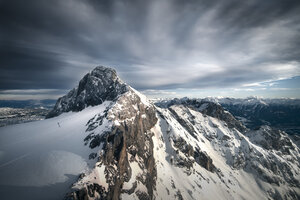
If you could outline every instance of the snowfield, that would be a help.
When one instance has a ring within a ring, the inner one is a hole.
[[[89,154],[94,151],[84,145],[85,131],[88,120],[98,114],[103,112],[110,103],[107,101],[100,105],[93,107],[89,107],[80,112],[72,112],[64,113],[57,117],[41,121],[15,125],[0,128],[0,187],[1,199],[5,200],[14,199],[62,199],[70,186],[77,179],[79,174],[88,170],[94,166],[94,161],[89,160]],[[56,188],[56,184],[61,191],[53,192],[52,188]],[[24,198],[24,192],[28,189],[30,190],[25,194],[27,198]]]

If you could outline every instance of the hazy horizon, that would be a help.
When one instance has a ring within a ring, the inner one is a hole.
[[[300,78],[300,77],[296,77],[289,80],[284,80],[285,84],[290,84],[290,87],[284,86],[282,88],[283,83],[278,82],[275,87],[271,87],[276,84],[274,82],[254,87],[253,86],[245,88],[227,88],[195,89],[187,89],[183,88],[160,90],[138,90],[149,98],[157,99],[158,98],[180,98],[184,97],[195,98],[218,97],[243,98],[255,97],[262,98],[278,99],[283,98],[300,99],[300,88],[294,87],[289,82],[299,82],[294,84],[296,86],[300,85]],[[60,97],[66,95],[72,88],[64,90],[54,89],[29,89],[7,90],[0,90],[0,100],[44,100],[49,99],[56,100]],[[76,83],[73,88],[76,87],[78,83]]]

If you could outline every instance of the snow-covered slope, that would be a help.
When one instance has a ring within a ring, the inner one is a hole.
[[[247,132],[246,136],[235,128],[229,128],[225,122],[206,115],[182,105],[173,105],[168,109],[162,108],[158,108],[160,114],[159,123],[154,130],[156,136],[154,140],[155,147],[155,154],[157,158],[158,174],[157,188],[165,188],[158,191],[157,197],[165,196],[169,191],[171,196],[168,198],[173,198],[180,193],[183,199],[284,199],[298,199],[300,194],[299,186],[299,150],[284,133],[273,131],[268,127],[264,127],[260,130]],[[203,152],[206,156],[198,156]],[[165,170],[167,166],[170,170]],[[274,145],[265,145],[275,143]]]
[[[144,96],[120,80],[111,68],[98,67],[80,81],[79,85],[67,95],[59,99],[48,120],[0,128],[0,185],[1,199],[140,199],[295,199],[300,198],[299,149],[285,133],[265,126],[260,129],[250,131],[218,104],[206,101],[195,101],[187,99],[182,102],[165,103],[155,106]]]
[[[94,166],[94,162],[88,159],[92,150],[84,145],[85,132],[87,121],[97,114],[104,112],[105,108],[111,103],[107,101],[100,105],[93,107],[89,107],[80,112],[75,113],[71,112],[65,113],[55,118],[39,121],[3,127],[0,130],[0,189],[1,199],[5,200],[16,199],[62,199],[69,187],[77,178],[80,173]]]

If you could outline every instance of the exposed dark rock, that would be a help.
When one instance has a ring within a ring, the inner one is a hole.
[[[183,168],[184,167],[188,169],[189,171],[193,166],[194,161],[191,160],[186,158],[181,157],[177,156],[179,157],[176,157],[176,162],[175,164],[179,167]],[[189,174],[190,174],[188,170],[186,173]]]
[[[197,148],[194,152],[194,157],[196,162],[203,167],[209,171],[214,172],[214,171],[216,168],[213,164],[213,163],[212,159],[208,156],[206,152],[201,151],[198,149]]]
[[[233,162],[232,164],[233,168],[238,169],[240,169],[244,167],[245,165],[245,158],[244,154],[240,152],[241,153],[237,153],[237,155],[233,157]]]
[[[89,159],[95,159],[97,157],[97,153],[92,153],[89,155]]]
[[[142,191],[139,191],[139,190],[134,193],[138,196],[139,200],[151,200],[152,198],[146,193]]]
[[[52,111],[51,110],[45,118],[49,118],[57,116],[64,112],[73,111],[80,111],[89,106],[93,106],[102,104],[106,100],[115,100],[119,96],[127,91],[128,91],[128,86],[119,79],[114,69],[100,66],[84,76],[80,81],[78,86],[70,91],[68,94],[58,99],[55,106]]]
[[[67,200],[88,200],[91,198],[89,197],[94,197],[98,196],[101,197],[96,199],[106,199],[107,197],[105,191],[105,190],[103,187],[96,183],[94,183],[92,184],[87,185],[87,188],[83,188],[79,190],[76,190],[72,192],[67,194],[64,199]],[[97,196],[96,194],[97,192]]]
[[[175,98],[175,99],[168,101],[162,102],[158,102],[154,105],[156,105],[163,108],[169,108],[173,105],[183,105],[200,112],[204,115],[206,115],[225,121],[229,128],[235,128],[240,131],[242,132],[246,131],[246,127],[231,114],[223,109],[223,107],[219,104],[209,101],[202,99],[193,99],[185,98],[179,99]]]
[[[157,121],[155,108],[152,106],[147,106],[142,103],[139,96],[132,91],[129,92],[131,93],[120,96],[116,102],[117,105],[122,105],[122,111],[117,107],[111,107],[110,110],[113,115],[115,120],[119,122],[118,126],[113,126],[110,131],[107,131],[103,133],[96,133],[92,131],[102,124],[101,123],[95,124],[97,117],[95,116],[93,120],[90,120],[87,126],[91,126],[94,128],[86,130],[92,132],[85,138],[85,142],[89,144],[90,148],[95,148],[103,144],[103,154],[99,155],[98,161],[105,166],[106,181],[108,184],[108,191],[102,194],[105,198],[103,199],[112,199],[116,200],[120,198],[121,193],[131,193],[135,192],[140,199],[153,199],[153,191],[155,190],[156,180],[156,168],[153,153],[153,147],[152,134],[149,130],[155,125]],[[136,182],[130,190],[124,190],[122,189],[124,182],[128,182],[132,175],[128,157],[128,153],[134,156],[138,156],[142,160],[141,167],[145,172],[142,177],[134,177],[147,188],[147,193],[138,191],[135,191],[137,182]],[[91,198],[94,193],[91,191],[87,193]],[[107,120],[112,120],[110,115],[106,115]],[[99,120],[104,120],[99,116],[98,116]],[[132,119],[132,121],[127,121],[128,119]],[[116,165],[118,169],[114,169]],[[88,189],[93,190],[93,188]]]
[[[64,200],[88,200],[87,191],[87,189],[86,188],[82,188],[84,189],[74,191],[70,193],[69,193],[65,196]]]
[[[173,179],[171,179],[171,187],[174,189],[176,189],[176,187]]]
[[[176,199],[180,200],[184,200],[180,191],[179,189],[176,193],[175,198],[176,196]]]
[[[251,140],[254,143],[268,150],[269,150],[273,149],[277,151],[281,151],[284,154],[288,155],[290,152],[290,150],[294,150],[296,148],[292,145],[292,141],[290,137],[284,132],[277,129],[274,129],[270,127],[266,126],[262,126],[256,131],[251,131],[247,133],[247,135]],[[255,138],[263,138],[259,140]]]
[[[173,143],[175,148],[179,150],[183,153],[184,153],[187,158],[182,158],[177,156],[176,161],[176,165],[180,167],[185,167],[189,169],[190,168],[193,166],[194,161],[187,159],[191,156],[194,157],[194,158],[196,162],[197,163],[204,168],[209,171],[214,172],[216,168],[215,167],[212,160],[207,154],[206,152],[203,152],[197,148],[194,151],[194,148],[183,139],[181,138],[176,138],[178,139],[173,139]]]
[[[93,148],[98,147],[101,143],[102,140],[103,142],[103,137],[99,136],[100,135],[95,135],[91,141],[89,147],[93,149]]]
[[[234,116],[224,110],[222,106],[218,104],[210,102],[201,102],[201,104],[197,104],[196,101],[191,101],[190,104],[194,108],[195,108],[202,113],[212,117],[214,117],[223,121],[227,124],[229,128],[235,128],[243,133],[246,129],[241,122],[234,118]],[[201,110],[199,110],[205,103],[206,105],[206,107]]]
[[[197,139],[197,136],[195,135],[195,131],[192,125],[189,125],[186,121],[179,117],[177,113],[171,108],[169,108],[170,112],[174,115],[175,119],[186,129],[188,133],[196,139]]]
[[[88,193],[90,197],[95,197],[95,192],[97,192],[100,196],[99,200],[100,199],[102,199],[106,197],[104,188],[101,186],[95,183],[93,184],[88,185]]]
[[[81,179],[86,176],[86,174],[85,173],[81,173],[78,178],[78,180],[82,180]]]
[[[173,139],[173,141],[174,147],[178,149],[186,155],[187,157],[194,156],[194,152],[193,147],[189,144],[187,144],[187,143],[184,139],[180,138],[176,139]]]
[[[300,147],[300,134],[298,135],[290,135],[290,137],[294,143],[295,144],[296,144],[299,149]]]

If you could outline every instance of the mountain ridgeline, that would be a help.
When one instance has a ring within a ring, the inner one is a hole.
[[[39,134],[35,134],[36,130],[47,129],[43,137],[50,137],[43,144],[49,148],[53,149],[58,147],[64,150],[64,155],[79,156],[81,165],[85,166],[76,171],[64,171],[68,163],[59,166],[45,165],[44,171],[49,168],[53,176],[42,179],[48,184],[61,183],[65,174],[72,174],[78,177],[72,184],[70,188],[62,194],[58,192],[50,199],[80,200],[93,199],[134,199],[141,200],[164,199],[250,199],[300,199],[300,163],[299,148],[285,132],[266,125],[251,130],[226,110],[217,102],[206,100],[184,98],[152,103],[143,95],[122,81],[117,75],[115,69],[99,66],[85,76],[77,86],[66,95],[58,99],[54,108],[48,115],[48,119],[23,128],[31,138],[37,137],[38,144],[42,144]],[[11,136],[18,133],[23,126],[16,126],[3,131],[3,135]],[[18,181],[22,174],[17,176],[13,173],[8,177],[9,167],[5,173],[0,171],[0,179],[9,178]],[[33,146],[35,140],[20,140],[19,146]],[[55,156],[50,159],[58,159],[60,163],[68,158],[61,159],[55,150]],[[14,168],[19,168],[27,157],[20,159],[16,158],[19,163]],[[11,194],[2,190],[0,185],[0,191],[10,199],[14,199]],[[35,193],[34,199],[45,199],[45,192],[40,196]],[[32,157],[28,158],[31,163],[36,158]],[[45,158],[38,155],[36,160]],[[52,131],[46,127],[55,127]],[[79,164],[72,164],[72,169]],[[32,178],[32,184],[37,180]],[[27,170],[21,169],[23,174]],[[25,150],[20,148],[23,154]],[[27,183],[31,177],[26,179]]]
[[[300,115],[299,117],[300,109],[300,99],[289,99],[285,98],[279,99],[263,99],[255,97],[250,97],[245,99],[223,98],[219,98],[209,99],[211,100],[223,106],[223,107],[245,123],[248,128],[254,129],[258,127],[263,125],[267,125],[283,130],[291,135],[295,135],[300,134]]]

